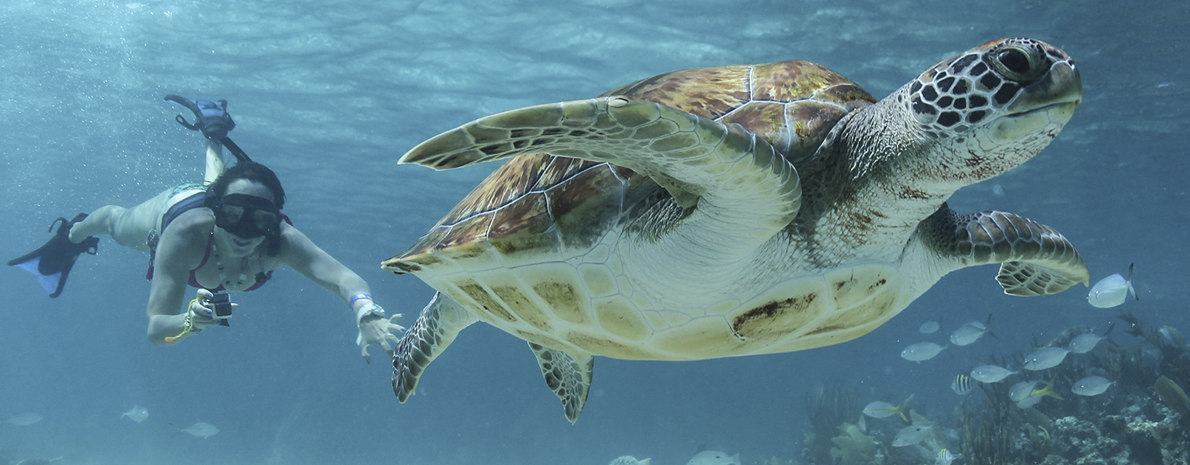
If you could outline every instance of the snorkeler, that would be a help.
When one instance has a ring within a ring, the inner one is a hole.
[[[405,329],[394,322],[401,314],[386,319],[384,310],[372,300],[368,283],[317,246],[281,212],[286,197],[280,181],[271,169],[250,160],[226,135],[236,125],[226,111],[226,101],[194,101],[171,95],[165,98],[193,110],[197,119],[192,125],[179,115],[178,121],[191,130],[202,131],[207,140],[205,183],[178,186],[132,208],[109,205],[70,220],[61,217],[53,223],[61,223],[51,240],[32,253],[8,262],[34,274],[51,297],[59,296],[76,258],[83,252],[95,254],[99,239],[93,236],[108,234],[120,245],[151,254],[148,277],[152,282],[147,309],[149,341],[158,346],[174,344],[213,325],[224,323],[237,304],[216,304],[213,298],[217,292],[252,291],[266,284],[275,269],[287,265],[344,300],[353,312],[359,329],[357,341],[365,360],[370,361],[368,346],[378,345],[391,355],[391,344],[399,340],[393,333]],[[224,166],[222,149],[226,144],[239,160],[228,169]],[[186,284],[198,288],[195,299],[185,303]]]

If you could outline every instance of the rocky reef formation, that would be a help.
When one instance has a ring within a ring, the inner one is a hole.
[[[909,447],[893,447],[896,428],[903,426],[898,421],[857,422],[863,409],[859,396],[838,384],[807,399],[808,427],[800,463],[819,465],[1027,465],[1163,465],[1190,464],[1190,398],[1184,389],[1190,388],[1190,348],[1178,330],[1168,326],[1145,327],[1133,314],[1121,313],[1118,333],[1129,343],[1127,347],[1106,338],[1085,353],[1080,349],[1052,368],[1039,371],[1024,371],[1001,383],[979,384],[984,396],[971,395],[955,408],[960,425],[932,425],[934,433]],[[1094,331],[1087,327],[1073,327],[1045,344],[1034,343],[1038,347],[1069,347],[1076,336]],[[1002,366],[1022,366],[1027,355],[1021,354],[986,358],[982,362]],[[1071,389],[1090,374],[1110,381],[1105,390]],[[1038,383],[1023,394],[1036,399],[1021,404],[1019,391],[1010,397],[1010,385],[1021,380]],[[931,422],[912,412],[914,424]]]

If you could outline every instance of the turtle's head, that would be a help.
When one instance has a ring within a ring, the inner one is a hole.
[[[940,63],[905,86],[903,102],[911,112],[922,142],[941,158],[930,161],[944,164],[939,179],[966,185],[994,177],[1028,160],[1042,150],[1061,130],[1081,101],[1082,91],[1081,80],[1073,61],[1063,51],[1040,41],[1024,38],[994,40]]]

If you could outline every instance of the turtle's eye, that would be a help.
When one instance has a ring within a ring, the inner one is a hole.
[[[1006,78],[1016,81],[1027,81],[1035,77],[1036,72],[1033,68],[1029,52],[1018,48],[1012,47],[997,52],[991,57],[993,66]]]
[[[1030,69],[1028,57],[1025,53],[1017,49],[1009,49],[1000,52],[997,58],[1008,70],[1021,74],[1028,74]]]

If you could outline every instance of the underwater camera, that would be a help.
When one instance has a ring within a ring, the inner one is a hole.
[[[230,299],[230,295],[225,293],[216,293],[207,298],[203,302],[213,307],[215,312],[215,318],[220,320],[219,324],[225,326],[230,326],[226,320],[232,316],[232,305]]]

